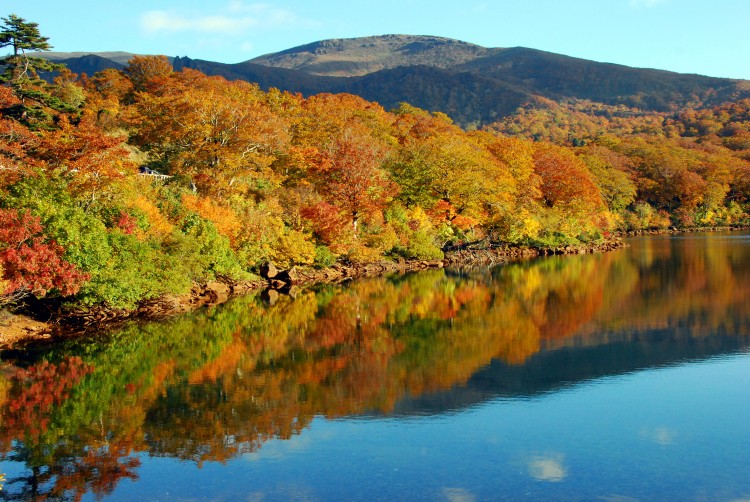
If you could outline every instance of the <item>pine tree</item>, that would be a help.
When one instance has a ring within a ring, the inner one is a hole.
[[[0,28],[0,48],[12,46],[12,53],[0,59],[0,84],[9,86],[20,100],[20,104],[1,111],[21,120],[29,125],[37,127],[47,127],[52,117],[45,111],[45,107],[61,112],[75,112],[70,106],[49,93],[49,85],[40,77],[38,72],[52,72],[60,70],[65,66],[53,63],[43,58],[29,56],[28,52],[45,51],[52,49],[47,37],[41,35],[37,23],[30,22],[12,13],[10,16],[2,18],[4,23]]]

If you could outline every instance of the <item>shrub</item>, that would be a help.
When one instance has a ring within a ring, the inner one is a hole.
[[[313,264],[316,268],[323,268],[333,266],[336,262],[336,257],[327,246],[321,246],[315,246],[315,258]]]
[[[424,231],[420,230],[413,233],[410,237],[407,246],[397,246],[394,251],[405,258],[423,260],[438,260],[443,258],[444,254],[435,243],[433,236]]]

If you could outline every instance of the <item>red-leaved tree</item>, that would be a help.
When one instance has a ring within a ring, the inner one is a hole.
[[[82,285],[90,278],[89,274],[83,273],[74,265],[63,259],[64,249],[44,234],[39,218],[27,212],[14,209],[0,209],[0,267],[4,289],[0,294],[0,303],[17,300],[28,294],[41,298],[52,292],[67,296],[77,293]]]

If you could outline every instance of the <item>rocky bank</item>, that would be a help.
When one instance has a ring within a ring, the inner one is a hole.
[[[282,293],[294,297],[301,288],[323,283],[338,283],[358,278],[410,272],[434,268],[473,266],[489,266],[542,255],[563,254],[577,254],[610,251],[626,246],[618,237],[606,242],[587,246],[569,246],[553,248],[538,248],[503,245],[488,245],[479,243],[447,251],[443,260],[402,260],[360,264],[336,264],[328,268],[297,267],[287,270],[279,270],[271,263],[265,263],[260,269],[261,278],[254,281],[217,280],[194,285],[189,293],[181,295],[168,295],[155,300],[144,301],[135,310],[122,310],[102,307],[58,313],[42,307],[35,307],[33,316],[6,313],[0,315],[0,351],[24,346],[22,345],[54,341],[59,338],[109,329],[129,319],[160,319],[205,307],[221,304],[230,298],[261,289],[262,298],[272,304]]]

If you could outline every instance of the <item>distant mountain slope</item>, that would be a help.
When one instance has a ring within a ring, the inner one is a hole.
[[[338,92],[346,92],[359,95],[369,100],[376,101],[388,109],[396,107],[398,103],[405,102],[430,111],[442,111],[463,126],[487,124],[512,113],[524,103],[534,99],[533,95],[527,91],[502,81],[467,72],[459,72],[424,66],[410,66],[383,70],[360,77],[342,78]]]
[[[399,35],[385,35],[347,39],[333,39],[321,41],[262,56],[248,61],[261,65],[305,71],[310,74],[328,76],[359,76],[386,69],[416,65],[449,68],[455,65],[490,55],[498,50],[487,48],[453,39],[431,36]]]
[[[124,68],[126,64],[106,58],[96,54],[89,54],[81,56],[64,59],[60,59],[52,60],[58,63],[65,64],[69,69],[75,73],[80,74],[84,73],[90,76],[98,72],[111,68],[120,70]]]
[[[660,70],[635,68],[609,63],[601,63],[523,47],[503,48],[486,48],[461,41],[438,37],[403,35],[383,35],[385,36],[326,40],[255,58],[249,62],[270,66],[301,70],[314,75],[359,76],[401,66],[429,66],[462,73],[469,72],[480,76],[485,80],[493,78],[528,93],[556,100],[567,98],[587,99],[608,104],[624,104],[649,110],[666,111],[693,103],[709,101],[713,104],[737,98],[737,80],[682,74]]]
[[[445,112],[463,126],[484,125],[514,113],[519,106],[544,98],[560,102],[572,99],[581,99],[612,105],[624,105],[648,111],[674,111],[689,107],[711,106],[750,96],[750,81],[735,80],[602,63],[526,48],[486,48],[456,40],[431,36],[385,35],[386,36],[328,40],[317,42],[235,64],[226,64],[183,57],[172,59],[175,69],[194,68],[207,74],[256,82],[264,89],[272,87],[308,95],[324,92],[357,94],[389,109],[404,101],[427,110]],[[102,56],[109,53],[55,59],[66,64],[75,72],[92,74],[106,66],[121,68],[123,63]]]
[[[127,52],[118,51],[106,52],[57,52],[52,51],[48,52],[43,52],[39,54],[40,56],[53,61],[68,60],[85,56],[91,55],[110,60],[125,66],[128,62],[135,54]]]
[[[379,71],[358,77],[332,77],[312,75],[302,71],[268,67],[248,62],[230,65],[186,58],[175,58],[174,63],[175,69],[190,68],[198,70],[209,75],[219,75],[229,79],[239,79],[255,82],[265,89],[273,87],[294,92],[299,92],[306,96],[323,92],[356,94],[368,100],[377,102],[387,109],[391,109],[404,102],[432,111],[442,111],[463,125],[476,125],[488,123],[510,114],[523,104],[534,98],[530,93],[501,81],[466,72],[455,72],[427,66],[409,66]]]
[[[682,106],[692,102],[712,99],[721,101],[732,98],[737,89],[737,81],[692,74],[682,74],[662,70],[635,68],[609,63],[602,63],[521,47],[515,47],[457,65],[452,69],[477,73],[522,86],[537,94],[554,99],[573,97],[611,104],[625,104],[651,110],[667,110],[675,105]]]

